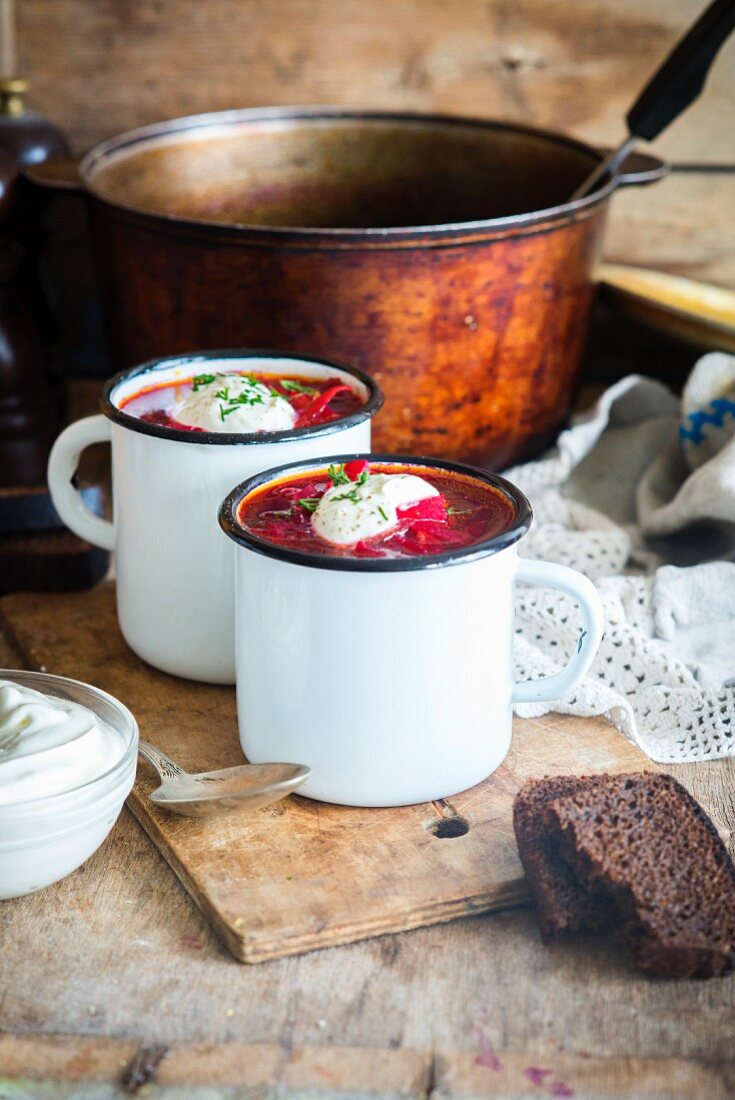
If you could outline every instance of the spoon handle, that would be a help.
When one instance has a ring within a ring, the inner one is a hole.
[[[154,768],[162,780],[178,778],[185,774],[179,766],[162,752],[149,743],[141,739],[138,744],[138,751]]]

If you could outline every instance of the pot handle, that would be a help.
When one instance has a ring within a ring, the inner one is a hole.
[[[51,498],[56,509],[63,522],[79,537],[108,551],[113,551],[115,547],[115,529],[114,524],[94,514],[86,505],[79,490],[73,480],[77,470],[80,455],[86,447],[98,442],[109,442],[111,437],[111,424],[104,415],[96,415],[79,420],[68,427],[59,435],[52,448],[49,459],[47,476]]]
[[[616,188],[621,187],[646,185],[664,178],[671,170],[671,165],[654,156],[634,150],[628,154],[614,172],[614,183]],[[609,154],[610,150],[600,151],[603,157]]]
[[[547,702],[560,699],[569,693],[586,674],[598,650],[604,628],[604,614],[601,599],[595,587],[589,579],[575,570],[559,564],[527,559],[520,559],[516,575],[516,581],[558,589],[570,595],[578,604],[582,613],[582,628],[576,650],[566,667],[556,674],[536,680],[514,683],[512,703]]]
[[[79,160],[72,158],[61,158],[44,161],[38,164],[23,166],[22,173],[25,179],[33,185],[52,192],[81,193],[83,189],[79,173]]]

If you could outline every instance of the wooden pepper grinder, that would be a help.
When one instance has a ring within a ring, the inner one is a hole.
[[[22,190],[18,165],[11,154],[0,146],[0,487],[41,485],[44,481],[46,464],[51,444],[58,428],[58,412],[47,381],[47,355],[39,331],[16,286],[25,255],[17,240]]]
[[[14,0],[0,0],[0,486],[43,485],[48,452],[59,427],[59,404],[49,385],[49,368],[46,342],[51,334],[51,318],[38,272],[39,258],[46,240],[40,221],[43,213],[43,197],[23,180],[19,169],[53,157],[69,155],[66,141],[56,126],[36,113],[26,109],[25,98],[29,85],[17,76]]]
[[[47,236],[42,221],[46,196],[23,178],[22,169],[55,157],[68,156],[68,145],[56,126],[24,105],[28,85],[16,75],[14,0],[0,0],[0,594],[21,590],[53,591],[85,588],[98,582],[107,570],[109,555],[64,530],[46,488],[46,466],[51,445],[61,426],[60,385],[52,386],[48,347],[53,336],[53,324],[38,269]],[[92,488],[87,505],[101,512],[101,491]]]

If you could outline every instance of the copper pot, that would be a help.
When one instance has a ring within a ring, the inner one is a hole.
[[[598,151],[570,138],[525,127],[458,118],[291,108],[241,110],[180,119],[139,129],[98,145],[81,161],[80,176],[88,197],[110,347],[116,369],[175,352],[231,346],[284,350],[339,358],[373,373],[385,391],[386,403],[374,424],[375,449],[419,453],[498,468],[529,454],[556,435],[569,410],[587,329],[593,291],[592,276],[610,196],[618,185],[655,179],[665,171],[662,163],[638,157],[586,199],[572,203],[566,199],[602,157]]]

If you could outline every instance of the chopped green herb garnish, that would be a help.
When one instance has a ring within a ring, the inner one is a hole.
[[[220,404],[220,418],[224,421],[225,417],[236,411],[241,406],[251,407],[255,405],[264,403],[262,392],[254,392],[254,387],[260,384],[255,376],[241,376],[246,385],[251,384],[252,388],[246,388],[234,397],[230,395],[229,387],[225,387],[214,395],[225,404]]]
[[[344,500],[348,500],[357,505],[361,499],[358,495],[358,489],[365,485],[370,475],[368,469],[363,470],[359,475],[355,483],[351,482],[350,478],[346,475],[344,465],[336,466],[329,466],[328,472],[334,486],[345,484],[353,486],[350,490],[338,496],[331,498],[335,502]]]
[[[447,507],[446,511],[447,515],[468,514],[475,510],[471,508]]]
[[[221,421],[241,406],[251,406],[263,403],[263,394],[259,388],[265,385],[253,374],[234,376],[244,384],[245,388],[235,396],[231,394],[229,385],[224,385],[213,395],[220,402],[219,411]],[[233,376],[219,373],[215,374],[202,374],[194,376],[192,380],[192,386],[194,393],[200,388],[213,382]],[[273,387],[267,386],[269,393],[275,397],[284,397],[281,393]]]
[[[193,377],[192,382],[193,391],[196,392],[201,387],[216,381],[216,375],[210,374],[201,374]]]
[[[234,397],[228,397],[228,404],[234,407],[245,405],[250,406],[263,403],[263,395],[260,393],[253,393],[249,391],[245,391]]]
[[[331,464],[328,469],[328,474],[334,486],[351,483],[349,478],[345,472],[344,464]]]
[[[295,380],[285,379],[281,379],[279,383],[282,388],[288,392],[293,392],[313,396],[318,392],[317,388],[303,384]]]
[[[299,499],[296,504],[312,514],[315,511],[319,504],[321,498],[317,497],[307,497]]]
[[[348,500],[354,504],[358,504],[360,500],[357,491],[357,486],[347,492],[331,498],[332,502],[336,502],[344,500]]]
[[[378,511],[382,517],[387,522],[389,518],[382,506],[378,506]]]

